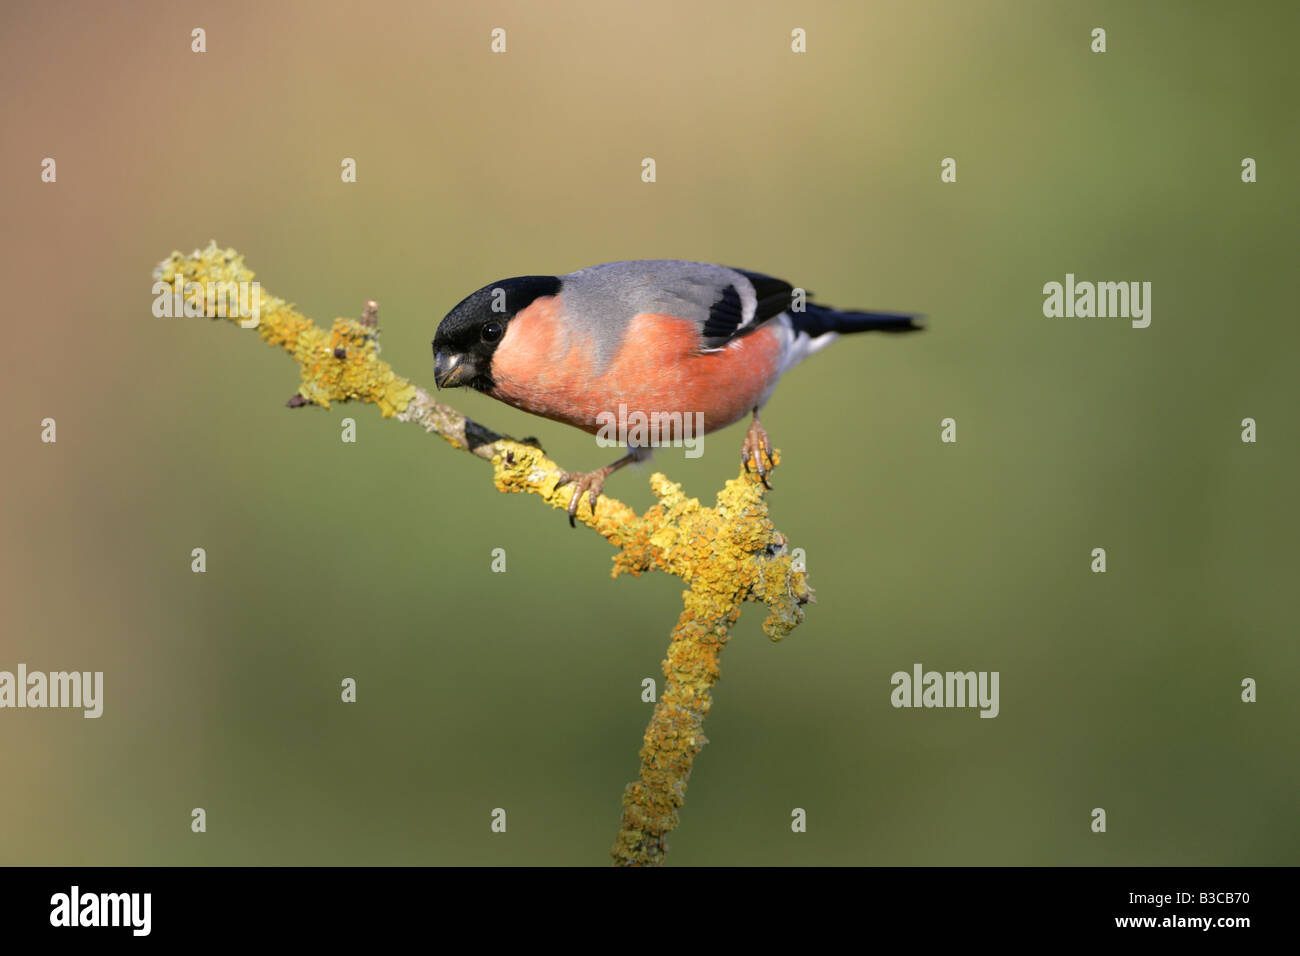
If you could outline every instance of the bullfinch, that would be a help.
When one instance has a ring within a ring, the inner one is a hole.
[[[455,306],[439,324],[432,343],[435,381],[439,388],[468,386],[525,411],[596,434],[620,406],[668,421],[701,421],[705,434],[752,415],[741,458],[766,484],[772,450],[758,415],[784,372],[847,332],[910,332],[922,327],[918,315],[837,310],[812,303],[807,292],[764,274],[700,262],[676,260],[641,260],[606,263],[559,276],[512,277],[482,287]],[[605,480],[617,469],[649,456],[647,447],[629,444],[627,455],[592,473],[564,473],[560,483],[576,485],[568,510],[571,525],[585,491],[593,514]]]

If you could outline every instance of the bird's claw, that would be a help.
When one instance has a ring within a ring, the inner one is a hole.
[[[593,518],[595,517],[597,501],[603,489],[603,485],[606,475],[603,469],[594,472],[586,473],[565,472],[556,485],[557,489],[569,483],[576,485],[567,510],[571,527],[576,527],[575,517],[584,493],[588,495],[590,507]]]
[[[774,464],[773,453],[767,433],[756,416],[750,426],[742,446],[742,462],[746,472],[755,471],[766,489],[772,488],[768,476]]]

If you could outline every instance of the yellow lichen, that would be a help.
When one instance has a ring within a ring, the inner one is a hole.
[[[333,401],[359,400],[377,405],[385,418],[406,410],[417,389],[381,359],[375,330],[354,319],[337,318],[329,332],[320,328],[280,298],[260,293],[260,311],[256,331],[266,343],[286,349],[301,369],[298,394],[306,401],[328,408]],[[213,242],[189,255],[175,252],[155,269],[155,277],[171,285],[178,277],[184,288],[194,284],[187,301],[202,301],[206,315],[241,322],[239,314],[219,315],[217,292],[223,283],[253,283],[255,274],[245,266],[243,256],[232,249],[221,249]]]

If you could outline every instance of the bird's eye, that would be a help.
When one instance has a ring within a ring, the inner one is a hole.
[[[493,343],[499,340],[503,334],[503,326],[498,322],[493,321],[487,323],[482,327],[481,334],[483,341]]]

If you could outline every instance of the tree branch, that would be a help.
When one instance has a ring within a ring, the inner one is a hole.
[[[666,682],[645,735],[639,777],[624,791],[622,824],[611,853],[619,865],[657,865],[665,861],[667,835],[676,826],[693,760],[705,743],[702,727],[719,674],[719,655],[745,601],[762,602],[769,612],[762,629],[775,642],[790,632],[803,618],[802,606],[814,599],[804,571],[796,567],[786,541],[769,520],[763,482],[743,470],[718,493],[714,507],[706,507],[658,472],[649,479],[658,502],[641,515],[617,500],[602,495],[595,515],[585,502],[576,516],[617,547],[612,575],[659,570],[679,577],[689,585],[663,668]],[[377,405],[383,416],[416,423],[454,446],[491,462],[498,490],[536,494],[555,509],[568,509],[574,486],[556,487],[564,472],[534,444],[509,438],[470,420],[398,374],[379,357],[377,303],[368,302],[360,319],[337,318],[327,332],[280,298],[262,294],[257,332],[264,341],[288,351],[299,367],[300,384],[287,404],[330,407],[333,402],[360,401]],[[156,268],[155,279],[181,288],[187,314],[240,321],[238,314],[223,315],[217,292],[227,283],[252,283],[254,276],[234,249],[221,250],[214,242],[188,256],[175,252]]]

